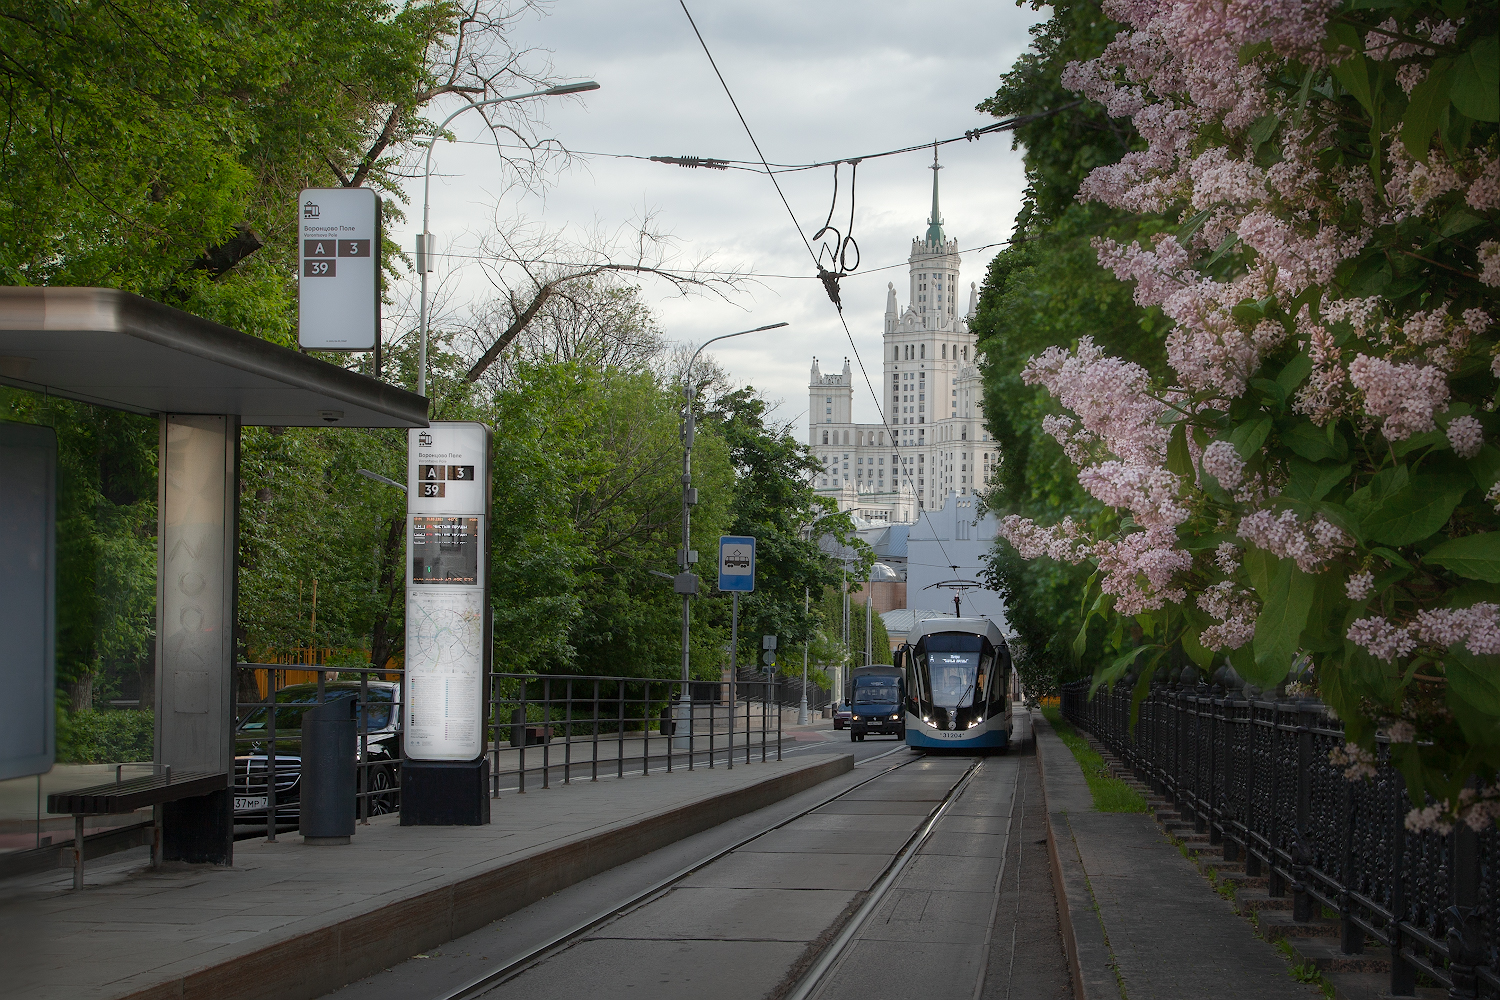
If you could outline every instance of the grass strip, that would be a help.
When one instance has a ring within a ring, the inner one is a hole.
[[[1059,708],[1043,704],[1042,713],[1058,736],[1070,750],[1079,764],[1091,793],[1096,811],[1117,813],[1148,813],[1150,808],[1144,797],[1124,782],[1110,775],[1102,756],[1089,746],[1087,742],[1062,716]]]

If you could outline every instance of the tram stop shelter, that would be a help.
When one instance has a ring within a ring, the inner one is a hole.
[[[222,788],[162,806],[162,859],[231,864],[233,831],[229,778],[233,763],[239,431],[242,426],[311,426],[404,428],[428,426],[426,398],[142,297],[112,289],[80,287],[0,287],[0,384],[159,418],[155,763],[176,772],[225,776]],[[0,596],[37,584],[35,580],[0,579]],[[0,565],[11,541],[0,531]],[[48,689],[42,711],[51,712],[53,693]]]

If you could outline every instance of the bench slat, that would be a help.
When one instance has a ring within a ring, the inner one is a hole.
[[[97,785],[48,795],[47,812],[55,814],[96,815],[128,813],[144,807],[201,795],[228,787],[228,772],[185,772],[172,775],[170,782],[164,775],[140,777],[120,782]]]

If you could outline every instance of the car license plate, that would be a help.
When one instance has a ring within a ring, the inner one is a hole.
[[[264,810],[267,806],[268,796],[234,796],[234,810],[238,812],[257,809]]]

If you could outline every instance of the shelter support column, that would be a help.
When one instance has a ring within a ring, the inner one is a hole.
[[[193,771],[231,774],[234,756],[235,682],[234,678],[237,569],[238,462],[240,421],[237,416],[168,414],[161,418],[159,459],[156,705],[156,764],[170,766],[174,773]],[[221,791],[157,807],[163,827],[162,860],[232,864],[233,820],[229,781]]]

